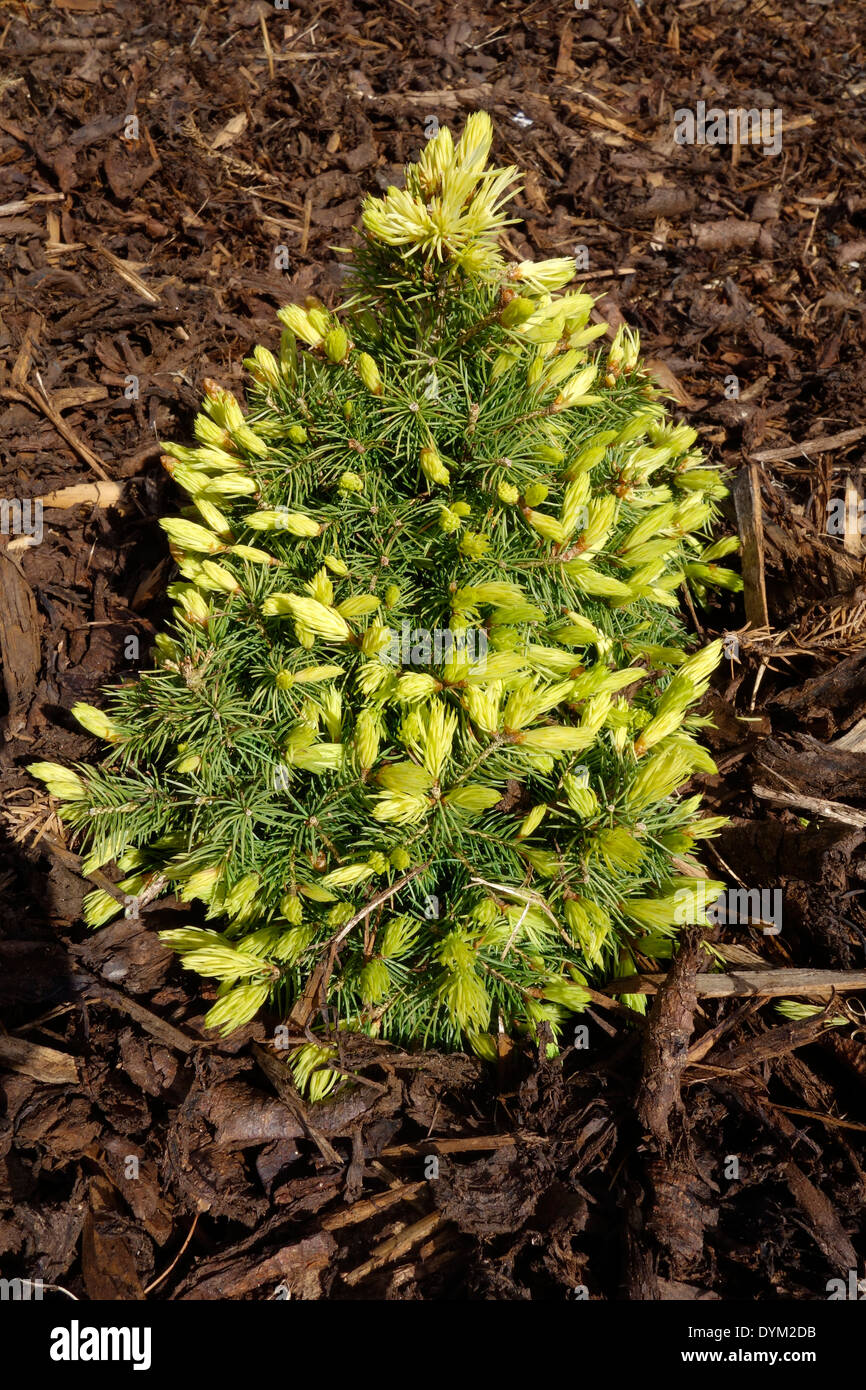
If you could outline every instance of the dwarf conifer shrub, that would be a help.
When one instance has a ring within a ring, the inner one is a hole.
[[[186,927],[161,933],[189,969],[221,982],[206,1022],[230,1032],[270,1001],[283,1017],[305,997],[319,1020],[320,1048],[307,1042],[292,1053],[297,1081],[319,1097],[340,1080],[320,1005],[342,1026],[410,1045],[468,1047],[491,1057],[497,1033],[553,1040],[587,1000],[586,983],[630,970],[632,950],[664,956],[681,924],[698,921],[722,885],[708,883],[689,854],[721,822],[699,816],[700,797],[678,794],[695,771],[714,771],[694,710],[721,655],[718,642],[690,653],[677,595],[741,582],[717,563],[737,542],[710,540],[723,483],[695,447],[695,430],[669,421],[629,330],[604,346],[570,259],[507,263],[498,246],[516,170],[486,167],[493,130],[481,112],[470,117],[458,142],[443,128],[406,171],[406,186],[365,200],[347,300],[334,311],[312,301],[283,309],[280,350],[253,349],[246,412],[231,394],[209,381],[193,447],[167,443],[163,462],[189,504],[161,522],[180,575],[169,587],[176,619],[156,640],[153,669],[108,696],[106,712],[77,704],[78,722],[109,745],[100,766],[33,765],[86,850],[85,871],[116,863],[122,892],[145,903],[166,892],[200,904]],[[98,927],[122,909],[109,893],[87,895],[86,921]]]

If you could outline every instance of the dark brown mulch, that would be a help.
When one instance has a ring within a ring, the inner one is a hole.
[[[155,939],[170,903],[89,937],[80,924],[81,879],[21,764],[35,757],[71,759],[91,752],[66,711],[139,667],[163,612],[159,595],[169,569],[155,520],[168,500],[157,439],[186,437],[206,375],[237,388],[250,345],[277,342],[275,307],[313,291],[330,301],[340,290],[331,247],[350,240],[361,194],[387,186],[422,144],[430,117],[456,122],[478,105],[495,115],[498,156],[527,170],[510,248],[533,257],[587,250],[587,281],[608,324],[632,323],[681,410],[733,471],[758,458],[771,632],[745,632],[742,605],[722,602],[703,619],[707,631],[741,629],[741,655],[717,682],[710,703],[720,778],[709,779],[708,801],[734,818],[707,858],[712,871],[786,894],[782,934],[730,923],[717,937],[734,967],[863,968],[864,778],[856,735],[866,712],[866,603],[857,526],[837,538],[824,525],[831,498],[861,495],[864,376],[863,21],[858,3],[603,4],[581,11],[563,0],[486,5],[214,3],[60,0],[51,8],[11,3],[0,21],[0,218],[3,496],[27,499],[81,486],[45,507],[43,543],[0,536],[4,732],[0,942],[4,1108],[0,1134],[0,1265],[4,1274],[57,1283],[85,1299],[462,1298],[817,1299],[864,1260],[863,1034],[781,1022],[769,1003],[701,994],[706,956],[687,940],[646,1024],[594,1006],[586,1040],[556,1063],[525,1056],[497,1074],[464,1057],[415,1057],[347,1040],[342,1063],[363,1078],[348,1097],[309,1111],[287,1087],[265,1020],[224,1044],[201,1035],[206,1002]],[[674,144],[673,111],[697,103],[784,109],[783,151]],[[841,821],[819,816],[814,797],[855,806]],[[841,443],[789,448],[839,434]]]

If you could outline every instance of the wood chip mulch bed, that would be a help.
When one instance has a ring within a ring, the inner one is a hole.
[[[396,1299],[818,1299],[866,1258],[864,958],[866,851],[866,599],[857,509],[864,483],[864,13],[857,2],[572,4],[559,0],[489,4],[213,3],[59,0],[51,7],[9,3],[0,18],[0,490],[5,499],[43,499],[44,539],[0,535],[0,639],[3,667],[0,869],[0,1269],[5,1277],[40,1278],[85,1300]],[[91,935],[81,924],[78,861],[24,763],[93,754],[67,710],[145,665],[170,570],[157,517],[172,505],[158,439],[187,439],[205,376],[240,389],[244,354],[278,341],[276,307],[314,292],[330,302],[340,289],[332,247],[349,243],[362,194],[387,187],[423,143],[429,117],[458,124],[479,105],[495,117],[497,157],[527,171],[508,248],[525,257],[585,253],[599,318],[638,327],[655,372],[736,480],[728,515],[745,537],[746,593],[694,617],[706,635],[737,630],[740,655],[723,665],[707,703],[720,777],[704,779],[708,806],[733,820],[708,851],[707,867],[734,885],[784,892],[783,931],[732,922],[713,933],[733,990],[722,997],[711,957],[688,932],[671,968],[631,982],[653,996],[646,1020],[603,995],[591,1007],[587,1048],[507,1058],[498,1072],[464,1056],[408,1055],[369,1042],[346,1042],[342,1062],[362,1080],[331,1105],[305,1107],[268,1044],[276,1020],[266,1018],[224,1043],[202,1032],[208,997],[155,937],[187,910],[167,901]],[[783,150],[675,144],[672,113],[701,101],[784,110]],[[791,1024],[773,1010],[777,995],[829,1004],[821,1017]],[[844,534],[827,533],[828,507],[848,497]]]

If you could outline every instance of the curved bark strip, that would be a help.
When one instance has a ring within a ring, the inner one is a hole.
[[[638,1121],[660,1145],[667,1146],[670,1142],[669,1120],[672,1111],[680,1106],[680,1079],[687,1062],[689,1044],[693,1028],[693,1017],[697,1002],[696,978],[701,938],[696,930],[683,932],[682,942],[672,967],[655,998],[643,1044],[642,1057],[642,1074],[637,1103]]]

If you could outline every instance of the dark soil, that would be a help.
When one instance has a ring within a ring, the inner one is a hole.
[[[864,967],[866,855],[866,602],[856,510],[864,471],[864,15],[859,2],[616,3],[377,4],[59,0],[49,7],[7,2],[0,24],[0,311],[3,497],[26,501],[78,487],[44,504],[44,538],[0,534],[0,640],[3,657],[0,1036],[0,1269],[5,1277],[41,1278],[87,1299],[568,1299],[826,1299],[828,1283],[866,1260],[863,1030],[785,1021],[761,995],[708,996],[710,957],[687,936],[644,1021],[609,999],[592,1006],[586,1043],[553,1062],[513,1055],[498,1073],[462,1056],[414,1056],[348,1039],[342,1062],[362,1080],[337,1102],[308,1110],[289,1086],[267,1018],[225,1043],[202,1032],[207,994],[158,943],[156,930],[179,915],[170,901],[90,935],[81,923],[78,863],[23,764],[93,754],[67,710],[145,666],[170,566],[156,518],[172,504],[157,439],[188,437],[205,376],[239,390],[250,346],[278,342],[275,308],[313,291],[329,302],[340,292],[332,248],[350,243],[361,195],[392,183],[431,128],[484,106],[497,124],[496,156],[527,171],[509,248],[529,257],[587,252],[586,281],[607,324],[632,323],[679,410],[736,477],[736,515],[745,537],[746,604],[724,599],[699,617],[702,632],[738,631],[739,655],[722,669],[708,703],[720,776],[706,780],[707,804],[733,821],[707,851],[708,868],[738,885],[784,892],[783,931],[732,922],[714,932],[729,969],[837,971],[836,1015]],[[674,111],[706,104],[783,109],[783,149],[675,144]],[[844,536],[827,531],[828,505],[847,495],[853,504]]]

